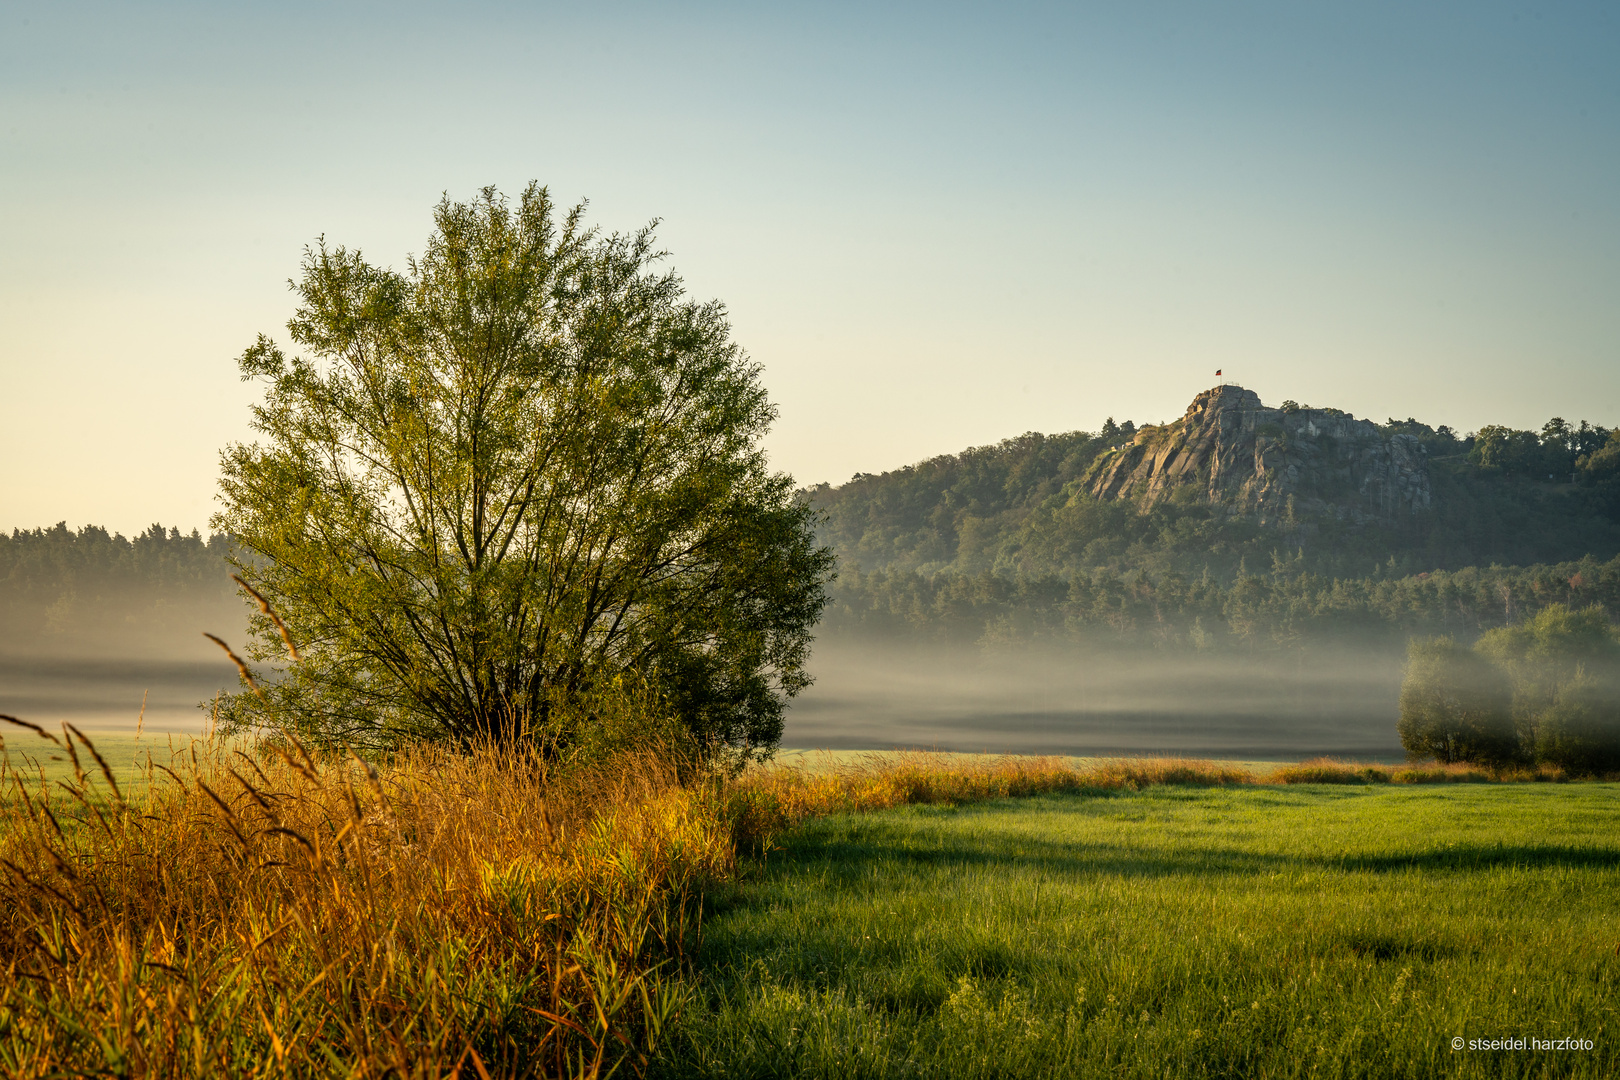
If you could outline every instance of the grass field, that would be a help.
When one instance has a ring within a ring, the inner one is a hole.
[[[1613,1076],[1620,1073],[1615,1041],[1620,935],[1620,785],[1527,785],[1174,787],[899,809],[810,820],[781,837],[760,871],[710,900],[699,967],[701,990],[656,1071],[670,1077],[1132,1076],[1175,1077]],[[1588,1039],[1584,1050],[1468,1050],[1469,1039]]]
[[[154,762],[171,766],[174,755],[185,753],[194,741],[203,742],[193,735],[159,733],[140,736],[120,733],[86,732],[120,784],[127,786],[145,776],[148,753]],[[48,784],[72,779],[75,775],[72,759],[65,746],[54,746],[27,732],[14,729],[0,731],[0,772],[19,775],[34,783],[42,779]],[[80,766],[91,773],[99,772],[98,766],[80,745]],[[60,740],[64,737],[60,729],[47,729]]]
[[[416,749],[376,765],[282,745],[158,738],[54,741],[19,728],[5,743],[13,767],[32,757],[0,802],[0,1073],[7,1075],[526,1076],[1246,1076],[1609,1075],[1619,926],[1613,909],[1620,868],[1613,783],[1500,783],[1471,768],[1105,760],[894,754],[786,767],[679,774],[666,755],[642,751],[553,771],[513,748]],[[1577,1051],[1452,1052],[1451,1038],[1587,1039]],[[151,783],[128,782],[151,748]]]

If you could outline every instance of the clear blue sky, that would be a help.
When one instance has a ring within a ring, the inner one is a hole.
[[[694,295],[724,299],[782,414],[768,444],[774,463],[806,483],[877,471],[1030,430],[1096,429],[1108,415],[1150,422],[1176,417],[1219,367],[1263,396],[1473,428],[1491,422],[1537,427],[1551,415],[1620,425],[1620,6],[1605,4],[632,5],[76,4],[0,5],[0,528],[95,522],[128,532],[152,522],[205,525],[221,445],[243,436],[252,386],[238,383],[233,359],[261,330],[281,334],[302,247],[320,233],[395,265],[421,247],[437,197],[542,180],[564,202],[589,197],[593,222],[617,230],[662,217],[661,237]]]

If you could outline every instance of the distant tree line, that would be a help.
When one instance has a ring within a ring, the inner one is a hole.
[[[1589,558],[1561,564],[1479,568],[1401,575],[1391,565],[1361,578],[1332,578],[1300,569],[1300,561],[1279,559],[1266,572],[1252,573],[1245,568],[1229,580],[1206,574],[1097,571],[1072,576],[846,571],[833,585],[823,633],[987,645],[1061,644],[1094,646],[1111,642],[1130,648],[1267,651],[1307,648],[1351,636],[1403,650],[1410,636],[1451,635],[1467,643],[1491,629],[1513,625],[1555,604],[1575,605],[1620,618],[1620,558],[1602,562]]]
[[[1399,729],[1404,748],[1415,758],[1433,757],[1446,762],[1473,762],[1496,767],[1528,763],[1551,764],[1576,774],[1601,774],[1620,771],[1620,641],[1610,613],[1598,604],[1580,608],[1554,602],[1516,625],[1490,629],[1469,647],[1446,635],[1413,641],[1401,693]]]
[[[10,654],[83,651],[130,655],[172,649],[179,641],[194,645],[203,630],[239,631],[246,619],[224,560],[228,539],[155,524],[131,539],[96,525],[73,530],[61,522],[52,527],[0,533],[0,645]]]
[[[1274,650],[1302,647],[1350,633],[1404,647],[1409,636],[1449,635],[1466,644],[1493,628],[1513,625],[1556,603],[1601,610],[1611,619],[1620,618],[1620,559],[1402,574],[1394,560],[1362,578],[1332,578],[1302,569],[1302,559],[1279,557],[1265,570],[1240,569],[1234,576],[1101,569],[1073,576],[844,571],[832,586],[819,633],[987,645],[1044,643],[1094,644],[1109,640],[1129,648]],[[126,645],[164,633],[191,642],[212,618],[246,619],[224,558],[227,540],[153,526],[131,540],[94,525],[75,531],[59,526],[0,535],[0,615],[9,647],[73,640]]]

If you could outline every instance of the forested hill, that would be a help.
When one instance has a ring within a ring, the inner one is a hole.
[[[1465,640],[1556,603],[1600,607],[1620,619],[1620,431],[1554,418],[1536,432],[1491,425],[1463,436],[1410,419],[1376,424],[1290,401],[1271,409],[1242,388],[1223,387],[1199,396],[1182,419],[1167,425],[1108,424],[1097,433],[1034,434],[801,493],[823,513],[821,536],[840,556],[823,633],[1011,647],[1037,643],[1155,649],[1311,649],[1353,637],[1396,652],[1413,635],[1450,634]]]
[[[820,535],[837,550],[843,571],[1068,578],[1095,572],[1208,575],[1221,582],[1286,563],[1299,572],[1342,578],[1452,570],[1470,566],[1550,564],[1592,557],[1604,562],[1620,553],[1620,432],[1555,418],[1537,432],[1489,426],[1464,436],[1411,419],[1374,425],[1333,409],[1314,409],[1288,402],[1269,410],[1249,391],[1227,386],[1200,396],[1183,419],[1161,427],[1109,423],[1099,433],[1029,434],[879,475],[860,474],[842,486],[819,485],[802,494],[825,515]]]

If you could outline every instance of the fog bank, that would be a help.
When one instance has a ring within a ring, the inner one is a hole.
[[[781,745],[794,749],[887,749],[909,747],[971,752],[1046,753],[1078,756],[1165,755],[1252,759],[1298,759],[1321,755],[1398,759],[1403,755],[1395,728],[1402,657],[1397,651],[1356,644],[1258,656],[1140,651],[1109,648],[989,652],[975,648],[843,639],[818,641],[810,665],[817,682],[791,704]],[[87,656],[0,656],[0,711],[51,728],[64,719],[86,730],[133,732],[146,693],[145,730],[197,733],[207,718],[198,705],[221,690],[239,690],[234,668],[209,642],[186,643],[183,657],[110,659]]]
[[[1079,756],[1158,755],[1256,759],[1301,759],[1320,755],[1400,759],[1403,755],[1395,728],[1402,657],[1396,652],[1349,645],[1331,650],[1252,656],[1077,650],[988,653],[974,648],[933,647],[838,639],[819,642],[810,665],[817,681],[791,705],[782,746],[799,749],[885,749],[909,747],[955,751],[1059,754]]]
[[[199,733],[208,717],[198,705],[222,690],[240,690],[234,667],[221,655],[218,661],[195,661],[140,659],[116,660],[49,657],[20,658],[0,656],[0,711],[54,730],[63,720],[88,731],[134,733],[145,696],[144,730],[151,732]]]

